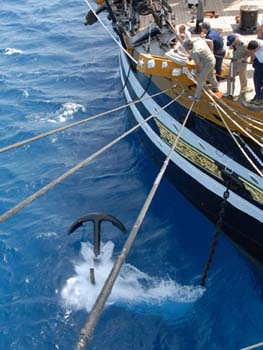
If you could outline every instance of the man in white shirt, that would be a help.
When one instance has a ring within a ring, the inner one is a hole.
[[[251,40],[248,44],[247,48],[251,54],[253,61],[254,73],[253,77],[255,90],[255,97],[250,101],[257,105],[263,105],[263,40]]]

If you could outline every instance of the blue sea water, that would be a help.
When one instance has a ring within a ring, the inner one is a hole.
[[[110,224],[102,223],[102,252],[100,262],[95,269],[96,286],[92,286],[88,280],[89,269],[93,263],[92,243],[92,225],[88,223],[68,237],[67,230],[76,219],[91,212],[106,212],[119,218],[130,232],[159,170],[149,157],[135,134],[123,140],[0,225],[0,350],[29,350],[74,349],[79,332],[116,257],[120,252],[126,237]],[[167,180],[163,179],[99,322],[88,349],[151,350],[202,350],[239,349],[263,340],[262,273],[245,259],[223,234],[220,238],[205,290],[200,287],[200,280],[207,258],[215,227],[184,199]],[[121,88],[118,66],[118,48],[98,22],[89,28],[83,25],[87,7],[83,0],[68,1],[52,0],[41,2],[33,0],[2,0],[0,10],[1,32],[0,63],[0,142],[2,147],[125,104]],[[2,214],[129,129],[130,110],[124,109],[78,127],[67,130],[5,153],[0,153],[0,210]],[[105,13],[102,18],[110,29]]]

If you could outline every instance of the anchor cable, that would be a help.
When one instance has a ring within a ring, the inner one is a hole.
[[[86,323],[80,332],[79,342],[75,345],[77,350],[83,350],[88,343],[97,323],[101,313],[108,298],[111,292],[115,282],[119,274],[121,268],[130,250],[142,223],[145,216],[148,210],[156,192],[159,186],[161,180],[168,166],[169,162],[176,147],[186,124],[195,102],[193,101],[191,106],[189,110],[170,150],[157,176],[140,212],[132,229],[125,243],[121,253],[117,258],[107,279],[91,311],[88,318]]]
[[[97,157],[104,152],[121,140],[146,123],[160,112],[166,108],[182,96],[178,95],[177,97],[169,102],[164,106],[159,109],[153,114],[152,114],[145,119],[144,120],[128,130],[118,137],[113,140],[85,159],[51,182],[43,187],[15,206],[0,216],[0,223],[4,222],[7,219],[31,203],[36,199],[41,196],[68,177],[80,169],[88,164]]]
[[[263,177],[263,174],[261,170],[255,165],[253,161],[242,148],[236,139],[228,125],[223,117],[221,112],[222,112],[232,121],[233,121],[223,109],[206,90],[204,90],[206,94],[209,98],[215,105],[215,107],[219,114],[222,121],[233,140],[236,144],[240,150],[241,152],[252,166],[261,177]],[[251,137],[251,135],[250,134],[250,138],[255,139]],[[257,143],[260,145],[261,145],[258,141]]]
[[[263,342],[261,342],[256,344],[240,349],[241,350],[250,350],[258,348],[263,346]]]
[[[201,281],[201,286],[204,287],[208,276],[208,273],[210,269],[215,252],[215,250],[219,236],[222,230],[222,226],[225,213],[225,211],[227,204],[227,200],[229,196],[229,189],[230,183],[228,180],[226,189],[223,195],[223,201],[221,202],[218,220],[217,219],[213,240],[210,249],[208,260],[206,265],[204,271]]]

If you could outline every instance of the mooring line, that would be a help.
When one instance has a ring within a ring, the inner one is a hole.
[[[172,88],[169,88],[169,89],[159,92],[150,96],[148,96],[142,99],[141,98],[130,102],[123,105],[104,112],[98,114],[87,118],[80,121],[75,122],[59,128],[43,133],[16,143],[0,148],[0,153],[3,153],[13,149],[16,148],[23,146],[27,144],[46,137],[73,127],[78,126],[106,115],[120,110],[130,106],[131,105],[146,101],[146,100],[157,96],[172,90]]]
[[[204,89],[203,89],[205,93],[209,98],[221,111],[227,118],[228,119],[249,138],[261,147],[263,147],[263,143],[258,141],[257,139],[253,137],[250,133],[235,121],[222,107],[219,103],[215,101],[215,100],[211,95],[209,92]]]
[[[230,128],[222,116],[218,107],[217,105],[216,108],[216,109],[222,120],[228,132],[235,143],[241,152],[247,160],[255,170],[262,178],[263,176],[263,172],[258,168],[254,162],[249,156],[246,152],[241,146],[237,140],[235,136],[232,132]]]
[[[231,118],[224,110],[214,99],[209,93],[210,92],[205,91],[206,94],[209,98],[214,104],[217,111],[219,115],[229,134],[241,152],[247,160],[260,176],[263,177],[263,172],[255,165],[253,161],[247,154],[240,145],[237,140],[226,121],[223,117],[222,113],[232,120]]]
[[[263,147],[263,143],[260,142],[255,138],[245,129],[238,123],[221,107],[219,103],[215,101],[215,100],[212,96],[207,90],[207,89],[203,87],[202,89],[208,97],[214,104],[215,105],[219,106],[218,107],[227,118],[228,119],[239,129],[249,138],[261,147]],[[193,83],[197,84],[197,81],[193,78],[189,78]],[[225,121],[223,120],[222,120],[223,122]]]
[[[86,323],[80,332],[79,342],[75,345],[77,350],[83,350],[88,343],[92,335],[105,304],[110,294],[116,280],[119,274],[121,268],[130,250],[142,223],[145,216],[148,210],[156,192],[159,186],[161,180],[168,166],[169,162],[181,136],[189,116],[192,110],[195,101],[193,101],[191,106],[189,110],[170,150],[158,174],[140,212],[132,229],[126,241],[121,253],[117,258],[107,279],[91,311],[88,318]]]
[[[153,114],[149,116],[140,123],[131,128],[127,131],[94,153],[60,176],[21,202],[17,205],[6,212],[0,216],[0,223],[4,222],[7,219],[28,205],[36,199],[58,184],[72,174],[89,163],[101,154],[107,150],[121,140],[146,123],[155,116],[174,102],[183,95],[178,95],[177,97],[169,102],[164,106],[159,109]]]
[[[250,350],[258,348],[263,346],[263,342],[261,342],[256,344],[240,349],[241,350]]]

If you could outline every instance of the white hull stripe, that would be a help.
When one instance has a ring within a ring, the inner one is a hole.
[[[199,182],[203,186],[221,198],[223,197],[223,194],[226,188],[225,186],[215,180],[188,161],[176,152],[174,152],[171,159],[172,162],[186,173],[195,180]],[[235,193],[230,190],[230,195],[228,199],[228,202],[239,210],[263,223],[263,212],[258,208],[251,203]],[[153,130],[150,126],[145,124],[141,127],[147,136],[159,150],[167,156],[170,148]],[[144,119],[135,105],[131,105],[132,112],[138,123],[141,123]],[[136,78],[133,79],[129,79],[133,87],[134,79],[137,83],[137,84],[134,88],[138,94],[143,93],[144,91]],[[153,110],[153,104],[150,99],[151,108],[146,107],[149,103],[145,102],[145,106],[149,111],[149,115],[154,113],[157,110]],[[133,100],[132,99],[126,86],[124,90],[125,95],[128,102]],[[124,79],[121,73],[122,84],[124,84]],[[130,72],[130,78],[132,77],[132,72]],[[138,84],[140,87],[140,92],[138,86]],[[147,95],[145,93],[145,98]],[[178,123],[179,127],[181,125]],[[222,158],[220,162],[222,163]]]

